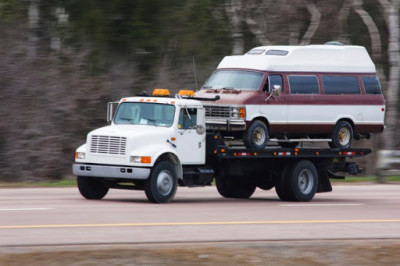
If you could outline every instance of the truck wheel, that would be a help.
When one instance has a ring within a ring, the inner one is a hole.
[[[108,193],[109,189],[108,187],[104,185],[101,181],[91,177],[86,177],[78,176],[77,179],[77,183],[80,193],[84,198],[96,200],[101,199]]]
[[[331,148],[340,148],[344,149],[349,148],[352,142],[353,138],[353,129],[350,123],[346,121],[339,121],[335,126],[332,135],[332,142],[328,143]]]
[[[287,184],[289,185],[288,190],[288,195],[291,200],[302,202],[310,201],[314,196],[317,190],[318,184],[318,173],[313,163],[307,160],[303,160],[294,165],[291,172],[290,170],[287,174]]]
[[[244,142],[246,147],[252,149],[264,149],[269,139],[269,136],[268,129],[264,122],[263,122],[259,120],[255,120],[249,127],[246,131],[244,135]]]
[[[216,178],[216,183],[217,189],[221,196],[228,198],[240,198],[244,199],[246,198],[250,198],[251,196],[254,192],[256,188],[256,185],[249,182],[245,180],[241,179],[234,178],[230,176],[223,176],[225,177],[220,177]]]
[[[275,190],[279,198],[284,201],[293,201],[294,198],[292,192],[291,194],[289,179],[290,181],[290,177],[288,173],[291,173],[293,170],[293,165],[291,164],[287,164],[284,168],[279,171],[280,172],[277,176],[274,183],[275,183]]]
[[[171,163],[167,161],[162,161],[154,166],[150,175],[145,182],[145,193],[149,201],[155,203],[164,203],[168,202],[172,200],[176,192],[177,186],[177,181],[175,169]]]

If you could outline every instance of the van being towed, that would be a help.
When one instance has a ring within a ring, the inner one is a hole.
[[[348,46],[335,42],[322,45],[292,46],[263,46],[254,48],[244,55],[226,56],[196,95],[200,97],[220,96],[220,100],[212,104],[205,102],[207,129],[219,131],[224,135],[243,138],[245,144],[248,148],[263,149],[271,138],[275,138],[282,147],[294,147],[301,141],[307,139],[325,139],[332,148],[349,148],[354,138],[369,137],[371,133],[381,132],[384,128],[385,102],[374,64],[365,48],[360,46]]]

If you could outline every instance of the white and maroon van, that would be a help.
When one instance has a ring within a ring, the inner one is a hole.
[[[354,138],[369,137],[371,133],[381,132],[384,128],[385,103],[375,67],[365,48],[360,46],[349,46],[334,42],[323,45],[291,46],[268,46],[256,47],[244,55],[225,57],[196,95],[200,97],[220,96],[220,100],[213,103],[205,102],[207,128],[213,130],[220,131],[223,135],[243,138],[245,145],[250,148],[263,149],[269,140],[274,140],[284,147],[293,147],[302,141],[317,139],[328,142],[332,148],[349,148]]]

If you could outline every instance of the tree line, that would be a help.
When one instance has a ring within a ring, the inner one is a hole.
[[[377,66],[387,102],[386,130],[372,141],[374,148],[399,148],[400,142],[396,129],[399,124],[399,22],[400,0],[284,0],[280,1],[264,0],[228,0],[222,1],[198,0],[118,0],[112,1],[40,0],[15,1],[11,0],[0,0],[0,31],[2,38],[0,42],[0,116],[0,179],[13,181],[47,179],[60,179],[71,174],[71,166],[75,149],[84,142],[85,136],[90,130],[105,124],[106,103],[145,90],[149,91],[158,86],[173,90],[198,88],[225,55],[242,54],[256,46],[263,45],[294,45],[319,44],[334,40],[349,44],[361,45],[367,48]]]

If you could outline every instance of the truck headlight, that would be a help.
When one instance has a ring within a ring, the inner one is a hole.
[[[85,159],[85,152],[76,152],[75,155],[75,159]]]
[[[151,163],[151,157],[149,156],[131,156],[130,159],[131,162],[134,163],[142,163],[147,164]]]

